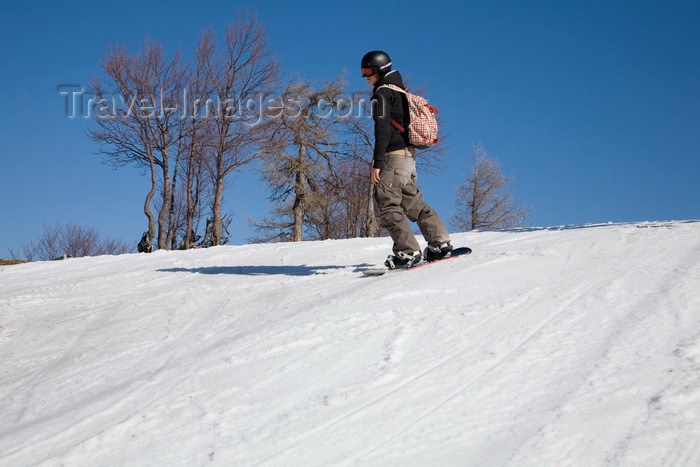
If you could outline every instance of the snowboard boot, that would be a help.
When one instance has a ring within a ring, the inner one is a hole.
[[[425,249],[424,254],[426,261],[434,261],[445,258],[450,257],[453,247],[449,241],[440,245],[430,245]]]
[[[411,254],[409,253],[399,252],[395,255],[389,255],[386,260],[384,264],[389,269],[405,268],[409,268],[417,264],[421,261],[422,257],[420,251],[417,251]]]

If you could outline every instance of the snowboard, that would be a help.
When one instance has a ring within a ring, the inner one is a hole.
[[[393,273],[412,270],[433,264],[453,259],[460,256],[464,256],[469,254],[472,252],[471,248],[465,247],[461,247],[453,249],[453,250],[450,256],[438,260],[430,261],[423,261],[409,268],[398,268],[394,269],[382,268],[372,268],[363,270],[362,272],[364,276],[380,276],[389,273]]]

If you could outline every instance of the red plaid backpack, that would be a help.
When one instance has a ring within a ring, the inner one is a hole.
[[[396,85],[386,84],[379,87],[386,87],[405,94],[407,98],[410,121],[408,125],[408,135],[409,143],[418,149],[426,149],[438,143],[437,135],[438,131],[437,123],[435,115],[439,113],[437,109],[429,104],[427,100],[420,96],[412,94]],[[392,118],[390,123],[403,133],[407,131]]]

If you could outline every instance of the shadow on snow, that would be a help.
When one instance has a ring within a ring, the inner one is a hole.
[[[355,272],[361,268],[369,266],[368,264],[351,266],[309,266],[305,265],[293,266],[224,266],[191,268],[177,268],[159,269],[158,272],[186,272],[190,273],[215,275],[219,274],[242,275],[247,275],[251,276],[258,275],[277,275],[300,276],[307,276],[319,274],[327,270],[355,268]]]

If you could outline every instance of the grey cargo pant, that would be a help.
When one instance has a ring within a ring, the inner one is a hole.
[[[408,220],[416,222],[426,241],[431,245],[444,243],[449,241],[449,234],[437,213],[424,202],[422,194],[417,187],[417,176],[415,164],[415,148],[389,152],[380,173],[380,182],[376,185],[374,196],[379,224],[388,230],[394,243],[393,248],[394,255],[399,252],[412,253],[416,251],[420,251],[420,247],[412,231]]]

